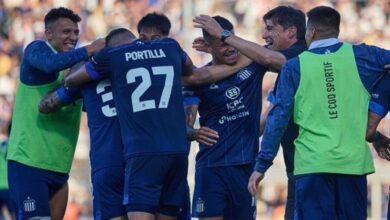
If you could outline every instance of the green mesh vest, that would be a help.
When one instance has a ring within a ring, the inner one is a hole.
[[[365,139],[368,116],[368,105],[370,96],[361,81],[358,72],[353,51],[352,45],[344,43],[337,52],[328,54],[317,54],[305,52],[299,56],[301,75],[299,86],[295,96],[294,111],[294,120],[299,126],[299,135],[295,142],[295,175],[315,173],[330,173],[362,175],[374,172],[372,156]]]
[[[8,143],[7,141],[1,142],[0,140],[0,190],[4,190],[8,189],[7,170],[7,163],[6,159],[7,147]]]
[[[19,84],[14,107],[12,128],[9,141],[9,146],[7,159],[15,161],[30,166],[47,170],[64,173],[68,173],[70,170],[78,137],[80,124],[81,108],[81,104],[67,106],[57,112],[49,114],[41,114],[38,109],[38,105],[42,98],[49,92],[55,89],[61,84],[62,74],[55,82],[48,84],[36,86],[32,86],[26,85],[21,82]]]

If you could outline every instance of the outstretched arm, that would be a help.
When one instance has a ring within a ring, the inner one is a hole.
[[[69,68],[79,62],[86,59],[90,56],[95,54],[104,47],[105,43],[104,39],[99,39],[84,47],[66,52],[58,53],[54,51],[50,47],[46,42],[41,41],[33,43],[26,48],[25,58],[31,65],[45,73],[53,73]]]
[[[225,43],[229,44],[240,51],[240,52],[254,61],[267,67],[271,70],[278,72],[280,71],[283,65],[287,62],[286,57],[282,53],[268,49],[256,43],[246,40],[235,35],[233,35],[225,39]],[[207,15],[202,15],[194,17],[193,21],[195,23],[194,27],[201,28],[205,30],[212,36],[216,38],[221,39],[221,34],[223,30],[221,26],[211,17]]]
[[[182,80],[182,84],[185,86],[197,86],[201,85],[208,84],[219,81],[232,75],[236,73],[240,70],[249,65],[252,61],[246,57],[241,54],[238,61],[235,65],[217,65],[205,66],[200,68],[194,69],[185,69],[191,73],[189,74],[183,75]]]

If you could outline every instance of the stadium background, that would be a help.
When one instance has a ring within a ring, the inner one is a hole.
[[[82,17],[79,45],[83,45],[98,37],[102,37],[113,28],[120,26],[128,28],[136,32],[136,25],[140,18],[146,13],[155,11],[165,13],[172,21],[171,37],[177,39],[189,54],[197,66],[205,64],[211,57],[198,52],[191,48],[192,39],[201,35],[200,31],[192,27],[192,17],[199,14],[218,15],[225,16],[234,23],[238,35],[244,38],[264,44],[261,36],[263,29],[262,15],[272,8],[282,4],[288,4],[296,6],[305,12],[317,5],[335,6],[342,14],[341,39],[349,42],[373,44],[390,49],[390,0],[256,0],[76,0],[0,0],[0,132],[4,134],[11,117],[13,103],[19,75],[19,66],[24,47],[34,39],[42,38],[44,30],[43,17],[52,7],[64,6],[72,9]],[[91,219],[91,189],[89,169],[89,141],[88,130],[85,117],[83,117],[82,126],[73,166],[70,177],[70,193],[68,210],[66,219]],[[283,160],[279,154],[272,169],[268,172],[258,195],[258,219],[283,219],[284,207],[286,196],[286,180]],[[378,159],[374,152],[377,173],[369,176],[369,203],[368,207],[370,219],[385,219],[387,208],[388,188],[390,184],[390,164]],[[193,142],[190,161],[189,183],[193,187],[194,157],[197,148],[197,144]],[[263,85],[263,95],[265,96],[275,80],[275,74],[267,73]],[[390,136],[390,130],[389,117],[379,126],[383,133]]]

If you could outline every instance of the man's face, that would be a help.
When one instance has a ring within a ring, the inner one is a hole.
[[[45,34],[48,41],[54,48],[55,49],[60,52],[65,52],[75,48],[76,45],[79,38],[79,29],[77,23],[76,23],[71,20],[67,18],[59,18],[58,20],[53,23],[46,29]]]
[[[142,40],[148,41],[151,40],[156,40],[161,39],[166,37],[168,36],[164,36],[161,31],[155,28],[141,28],[140,31],[139,35],[139,39]]]
[[[211,42],[207,42],[206,45],[208,52],[212,55],[214,60],[217,64],[221,64],[234,65],[238,60],[238,50],[227,44],[218,39],[213,39],[209,41]]]
[[[265,29],[263,34],[262,37],[265,41],[270,49],[277,51],[279,51],[287,49],[290,45],[291,38],[290,37],[289,28],[285,29],[279,24],[277,24],[271,19],[269,19],[265,21]]]

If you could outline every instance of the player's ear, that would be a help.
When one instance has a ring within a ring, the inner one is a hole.
[[[297,28],[294,26],[290,26],[292,27],[289,27],[287,31],[288,31],[288,36],[291,40],[291,38],[295,38],[297,35]]]
[[[49,29],[51,28],[46,28],[45,31],[45,35],[47,40],[50,41],[53,37],[53,32]]]

